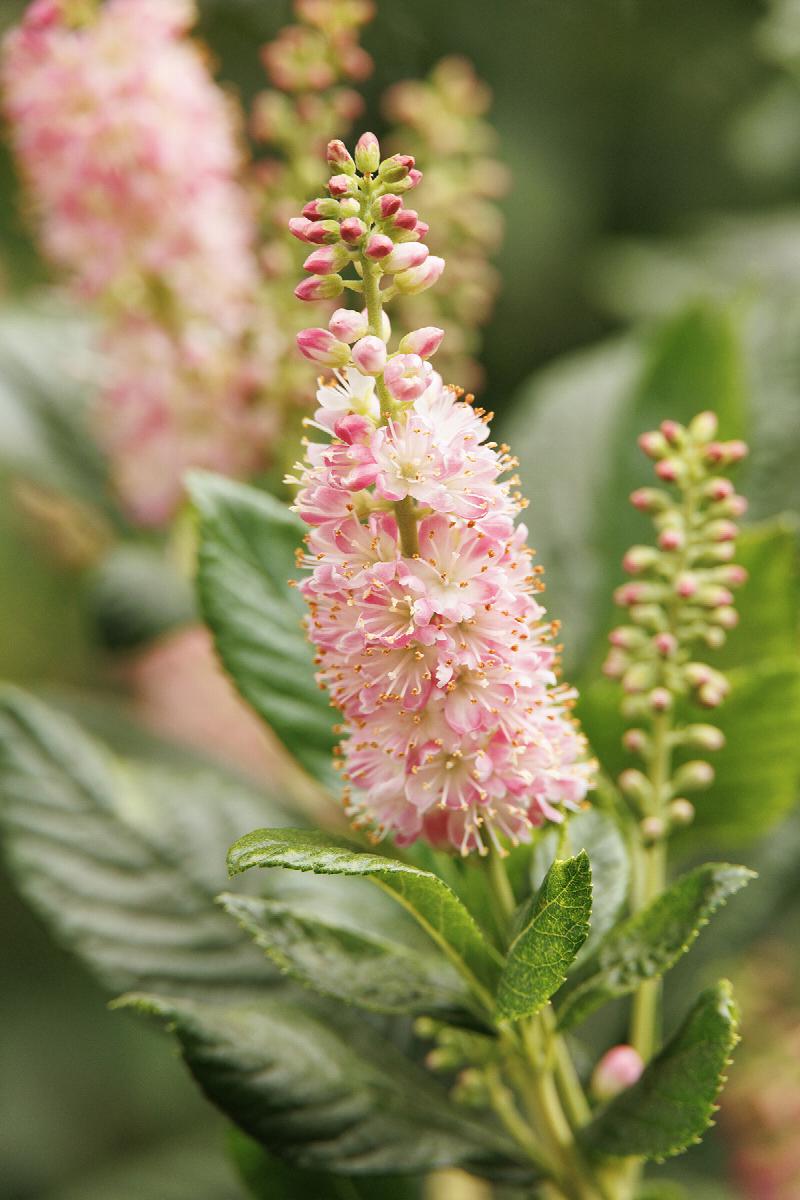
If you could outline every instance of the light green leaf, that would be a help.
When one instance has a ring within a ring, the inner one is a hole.
[[[517,1020],[536,1013],[563,983],[577,953],[588,934],[592,897],[592,874],[588,856],[584,850],[577,857],[553,863],[541,886],[529,919],[511,945],[497,989],[497,1017],[502,1020]]]
[[[268,800],[221,773],[173,768],[145,768],[117,759],[84,734],[73,721],[11,687],[0,694],[0,820],[8,862],[20,890],[67,946],[111,989],[142,988],[174,994],[271,982],[277,975],[262,953],[213,901],[225,876],[221,847],[262,813],[280,814]]]
[[[388,890],[418,921],[451,962],[467,980],[476,996],[489,1008],[498,974],[498,956],[486,940],[471,915],[447,884],[435,875],[400,861],[361,851],[320,831],[278,828],[257,830],[242,838],[232,846],[228,856],[229,870],[234,875],[253,867],[280,867],[323,874],[367,876]]]
[[[569,816],[565,830],[551,825],[542,828],[536,836],[531,864],[531,876],[533,887],[538,890],[549,868],[559,851],[573,855],[584,849],[588,853],[592,875],[592,906],[590,930],[578,956],[579,963],[584,958],[612,926],[627,898],[630,874],[630,859],[624,836],[612,815],[596,805]]]
[[[470,1007],[470,998],[463,981],[446,959],[432,947],[425,953],[384,937],[379,929],[372,933],[363,933],[331,920],[312,916],[289,904],[254,897],[226,894],[219,898],[221,904],[280,968],[306,986],[350,1003],[380,1012],[422,1013],[442,1010],[451,1012]]]
[[[157,1016],[178,1036],[188,1066],[208,1097],[265,1148],[298,1167],[347,1173],[415,1173],[453,1164],[523,1180],[531,1173],[521,1164],[514,1148],[487,1115],[481,1119],[452,1105],[445,1089],[427,1073],[410,1062],[361,1015],[340,1005],[334,1025],[327,1002],[307,993],[302,1007],[293,998],[269,990],[223,1003],[135,994],[117,1002]]]
[[[727,864],[706,864],[686,874],[643,910],[614,928],[563,989],[557,1005],[559,1028],[566,1029],[574,1026],[607,1001],[630,993],[644,980],[660,977],[689,949],[713,913],[754,877],[754,872],[744,867]]]
[[[303,523],[276,499],[253,488],[210,474],[192,471],[187,484],[199,518],[199,551],[197,583],[201,610],[213,634],[219,656],[241,694],[278,735],[296,759],[317,779],[333,785],[332,752],[336,740],[332,731],[338,715],[316,683],[312,649],[301,625],[306,608],[288,580],[299,578],[294,556],[306,532]]]
[[[658,1160],[680,1153],[699,1140],[711,1121],[718,1093],[725,1080],[725,1072],[738,1037],[738,1013],[730,984],[724,980],[701,994],[679,1030],[649,1065],[638,1082],[613,1100],[583,1132],[582,1140],[587,1148],[600,1154],[617,1157],[637,1156]]]

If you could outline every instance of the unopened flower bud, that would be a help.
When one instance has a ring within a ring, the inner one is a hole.
[[[641,630],[634,626],[627,626],[620,626],[611,631],[609,635],[609,641],[613,646],[625,649],[632,650],[644,644],[645,638]]]
[[[720,581],[730,587],[740,587],[748,581],[749,574],[746,568],[738,564],[731,564],[722,568],[717,575]]]
[[[637,603],[629,607],[629,616],[636,624],[656,632],[660,631],[664,627],[665,619],[663,611],[656,603]]]
[[[697,693],[697,699],[702,706],[708,708],[715,708],[722,703],[729,691],[729,683],[715,672],[714,677],[708,682],[700,686]]]
[[[339,204],[335,199],[322,197],[315,199],[306,204],[302,210],[302,216],[313,221],[327,219],[334,219],[339,216]]]
[[[336,138],[328,143],[326,156],[328,164],[334,169],[350,175],[354,173],[355,169],[355,164],[351,156],[343,142]]]
[[[678,647],[678,642],[675,636],[671,633],[667,631],[661,631],[654,636],[653,641],[655,648],[660,655],[665,658],[674,655]]]
[[[592,1093],[597,1100],[603,1102],[610,1100],[635,1084],[643,1073],[645,1064],[639,1053],[631,1045],[621,1044],[610,1049],[599,1061],[593,1072],[590,1085]]]
[[[410,402],[418,398],[426,389],[430,381],[432,370],[431,366],[418,355],[408,354],[397,354],[389,360],[384,373],[384,381],[392,397],[399,402]]]
[[[329,321],[328,328],[335,337],[346,343],[352,343],[365,336],[368,330],[368,323],[366,315],[350,309],[340,308],[335,311]]]
[[[680,459],[672,457],[663,459],[656,464],[655,471],[658,477],[665,482],[675,483],[685,475],[685,468],[684,464]]]
[[[663,713],[668,711],[672,708],[673,702],[673,698],[671,693],[664,687],[656,687],[650,694],[648,698],[650,707],[654,713]]]
[[[627,768],[618,777],[618,785],[623,794],[641,806],[646,803],[652,797],[652,785],[642,772],[633,768]]]
[[[703,760],[694,760],[684,764],[677,769],[673,778],[673,787],[677,792],[701,790],[710,786],[714,779],[714,770],[710,763]]]
[[[415,242],[407,242],[395,246],[392,252],[384,261],[383,265],[385,270],[392,273],[407,271],[411,268],[418,268],[429,257],[429,250],[423,243]]]
[[[602,671],[605,676],[610,679],[620,679],[630,664],[630,657],[624,652],[613,647],[606,657],[602,665]]]
[[[630,574],[637,574],[654,566],[658,559],[658,553],[653,547],[642,545],[637,545],[630,548],[624,556],[622,561],[623,569]]]
[[[683,797],[676,797],[669,805],[667,811],[669,821],[672,826],[682,827],[690,825],[695,817],[695,807],[689,800]]]
[[[706,411],[695,416],[689,424],[688,431],[694,441],[701,444],[709,441],[716,436],[718,429],[718,419],[714,411]]]
[[[332,176],[328,181],[327,187],[332,197],[339,197],[354,196],[356,192],[357,184],[354,178],[347,174],[340,174]]]
[[[432,357],[438,349],[444,336],[444,330],[434,326],[429,326],[412,331],[402,338],[399,345],[400,353],[416,354],[425,359]]]
[[[702,635],[705,643],[709,648],[715,650],[720,648],[724,645],[726,638],[726,634],[723,628],[717,626],[709,625],[704,630]]]
[[[748,500],[742,495],[734,494],[725,501],[721,507],[725,509],[730,516],[737,519],[743,516],[747,512],[749,505]]]
[[[367,335],[359,340],[352,348],[352,355],[353,361],[361,373],[367,375],[379,375],[384,369],[387,359],[387,352],[385,343],[379,338],[373,335]]]
[[[418,214],[415,210],[407,208],[402,208],[397,213],[395,217],[394,224],[399,228],[408,231],[413,231],[417,225],[418,219]]]
[[[703,490],[704,494],[707,498],[716,502],[723,501],[734,494],[734,487],[731,481],[724,477],[714,477],[706,482]]]
[[[647,843],[652,843],[661,840],[665,835],[667,831],[667,827],[665,822],[662,818],[655,816],[648,816],[641,821],[639,826],[642,838]]]
[[[372,233],[369,237],[366,243],[364,253],[370,258],[374,260],[380,260],[385,259],[391,254],[395,247],[391,239],[385,235]]]
[[[374,133],[366,132],[359,138],[355,148],[355,159],[356,167],[364,174],[373,174],[377,171],[380,164],[380,148],[378,140]]]
[[[318,275],[326,275],[338,273],[349,261],[349,254],[345,247],[338,245],[320,247],[311,253],[303,263],[303,269],[310,273]]]
[[[445,268],[445,259],[430,254],[423,263],[397,274],[393,280],[399,292],[412,295],[422,292],[437,282]]]
[[[341,218],[358,217],[360,214],[360,204],[358,199],[354,196],[347,196],[337,201],[339,208],[339,214]]]
[[[710,620],[716,625],[727,631],[736,628],[739,622],[739,615],[736,609],[731,606],[723,606],[713,610],[710,615]]]
[[[302,281],[294,290],[294,295],[299,299],[307,302],[325,299],[333,299],[339,296],[344,288],[344,282],[341,276],[337,274],[320,276],[312,276]]]
[[[680,597],[684,599],[688,599],[693,597],[697,594],[699,586],[698,577],[688,572],[684,572],[678,576],[675,582],[675,593]]]
[[[663,434],[659,431],[648,431],[640,435],[638,439],[638,445],[646,455],[652,459],[657,460],[666,457],[669,453],[669,446],[667,441]]]
[[[306,231],[305,240],[317,245],[330,244],[335,244],[339,239],[339,222],[332,220],[325,220],[310,223]]]
[[[400,196],[392,193],[386,193],[378,199],[373,208],[375,218],[379,220],[385,220],[391,217],[401,209],[402,205],[402,200]]]
[[[725,746],[725,736],[721,730],[711,724],[692,724],[684,728],[681,732],[681,741],[684,745],[707,751],[719,751]]]
[[[350,359],[350,351],[348,345],[344,342],[339,340],[327,330],[319,328],[304,329],[297,334],[296,340],[299,349],[304,356],[314,362],[333,368],[344,366]]]
[[[292,217],[288,223],[288,227],[293,236],[304,242],[309,241],[308,232],[312,225],[311,221],[304,217]]]
[[[669,527],[661,531],[658,537],[658,545],[663,551],[670,552],[678,551],[683,549],[685,545],[685,537],[683,531],[676,527]]]
[[[669,443],[673,446],[679,446],[684,444],[686,431],[685,427],[678,422],[671,419],[665,419],[660,424],[660,430]]]
[[[705,454],[706,459],[713,464],[732,465],[742,460],[748,454],[748,447],[744,441],[735,440],[726,442],[712,442],[706,447]]]
[[[624,674],[622,681],[624,691],[629,694],[636,694],[647,690],[655,682],[656,674],[655,668],[650,662],[636,662]]]
[[[699,588],[696,594],[696,599],[698,603],[708,607],[713,607],[728,606],[732,604],[734,599],[733,595],[730,590],[720,585],[706,584]]]
[[[340,229],[340,234],[343,240],[350,244],[355,244],[366,234],[367,228],[364,222],[357,217],[353,216],[347,218],[341,222]]]
[[[735,540],[739,532],[738,526],[732,521],[723,519],[710,522],[705,529],[705,535],[713,541],[718,542],[732,541]]]
[[[404,183],[408,177],[410,170],[415,166],[413,156],[397,154],[383,161],[379,167],[379,176],[384,184],[395,185]]]
[[[650,743],[650,739],[645,731],[639,728],[632,728],[625,731],[622,738],[623,747],[629,752],[633,754],[643,755],[648,750]]]
[[[644,487],[636,490],[630,495],[630,501],[637,510],[652,514],[664,511],[672,502],[671,498],[667,493],[655,488]]]

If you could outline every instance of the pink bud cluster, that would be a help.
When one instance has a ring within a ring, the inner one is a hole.
[[[466,59],[448,56],[436,64],[426,79],[400,82],[388,90],[383,108],[392,125],[387,144],[408,149],[426,164],[426,212],[435,236],[430,249],[449,261],[449,288],[428,292],[422,300],[398,298],[397,312],[403,324],[414,320],[443,327],[447,335],[440,368],[446,378],[456,378],[472,389],[480,383],[481,370],[475,358],[480,345],[480,330],[491,314],[500,278],[489,260],[502,239],[503,221],[497,201],[508,188],[508,172],[496,158],[496,134],[486,119],[492,95]]]
[[[97,420],[124,498],[136,519],[156,524],[170,515],[181,497],[180,474],[189,465],[212,465],[234,474],[254,466],[264,435],[249,410],[255,364],[243,351],[258,288],[253,215],[238,177],[242,164],[233,109],[211,78],[201,51],[185,36],[195,17],[193,0],[108,0],[102,6],[80,0],[36,0],[3,43],[1,72],[5,113],[45,252],[71,279],[79,296],[99,301],[107,318],[103,347],[108,360]]]
[[[725,676],[697,657],[697,647],[719,648],[738,621],[733,591],[748,579],[744,568],[733,562],[738,527],[734,521],[745,512],[746,503],[719,469],[737,464],[748,452],[744,442],[716,440],[717,417],[704,411],[685,427],[673,421],[664,421],[659,429],[642,435],[638,444],[654,462],[657,479],[673,486],[673,491],[658,487],[637,489],[630,498],[634,506],[652,517],[656,531],[656,545],[635,545],[625,554],[623,566],[632,579],[614,593],[617,603],[627,608],[629,621],[610,633],[611,648],[603,668],[608,677],[620,680],[625,694],[622,710],[628,718],[651,720],[672,710],[678,697],[688,695],[706,709],[717,708],[730,690]],[[692,819],[693,807],[680,793],[709,786],[715,773],[703,759],[683,763],[669,783],[669,819],[676,825]],[[719,750],[724,743],[722,732],[712,725],[682,725],[671,733],[671,745],[701,752]],[[629,768],[620,775],[619,786],[641,811],[647,812],[653,799],[651,783],[642,772]],[[634,727],[624,734],[625,749],[647,760],[653,744],[649,732]]]
[[[377,138],[364,134],[352,159],[340,142],[328,147],[334,177],[329,191],[342,206],[335,214],[328,199],[313,201],[291,228],[303,241],[341,252],[329,271],[319,272],[314,258],[314,279],[345,281],[341,266],[352,263],[356,276],[347,282],[368,302],[365,310],[338,309],[326,328],[307,330],[297,338],[303,354],[335,370],[334,379],[320,384],[314,425],[327,439],[308,444],[305,462],[298,465],[296,509],[310,527],[302,562],[310,571],[300,586],[310,608],[309,633],[317,649],[318,678],[344,716],[341,760],[348,787],[347,809],[356,823],[406,844],[422,836],[466,854],[529,839],[533,827],[581,804],[591,783],[584,742],[569,713],[575,694],[556,683],[557,653],[537,597],[541,586],[523,526],[514,523],[522,502],[506,474],[516,463],[489,438],[488,416],[458,389],[445,386],[429,360],[441,341],[441,329],[426,326],[404,337],[393,353],[382,303],[408,285],[407,273],[426,269],[438,278],[444,263],[430,267],[430,255],[410,266],[407,254],[422,246],[418,214],[405,218],[400,193],[420,181],[413,160],[401,155],[381,161]]]

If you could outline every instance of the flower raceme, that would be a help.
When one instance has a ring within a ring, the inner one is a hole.
[[[518,514],[524,503],[515,491],[514,460],[489,437],[488,416],[457,388],[444,385],[430,361],[441,341],[441,330],[428,326],[405,335],[394,352],[383,304],[393,296],[429,287],[442,273],[445,262],[426,253],[424,222],[403,206],[402,196],[422,179],[412,157],[399,155],[381,161],[377,138],[364,134],[352,158],[340,141],[329,145],[330,196],[312,201],[290,227],[296,237],[330,251],[305,260],[310,276],[296,291],[303,300],[353,291],[367,303],[363,310],[338,308],[325,328],[305,330],[297,339],[303,355],[334,370],[334,378],[320,381],[316,417],[310,422],[327,440],[307,442],[305,462],[298,464],[296,509],[310,527],[301,561],[309,572],[299,586],[309,605],[308,630],[317,650],[318,678],[344,716],[341,760],[348,787],[347,809],[356,823],[406,844],[422,836],[466,854],[529,839],[532,827],[581,805],[592,780],[583,739],[569,713],[575,694],[557,683],[557,651],[537,597],[542,587]]]

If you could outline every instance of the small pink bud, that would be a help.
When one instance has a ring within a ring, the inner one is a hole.
[[[359,200],[355,197],[345,197],[337,201],[339,210],[339,217],[346,218],[360,215],[360,205]]]
[[[631,1045],[621,1044],[609,1050],[599,1061],[592,1075],[591,1090],[594,1096],[600,1101],[608,1101],[635,1084],[644,1072],[644,1060]]]
[[[335,244],[339,239],[339,225],[337,221],[329,220],[310,223],[306,231],[306,240],[314,244]]]
[[[655,816],[650,816],[642,820],[639,827],[643,838],[645,842],[653,843],[662,839],[667,831],[667,826],[662,818]]]
[[[366,132],[359,138],[355,148],[355,162],[358,170],[365,174],[372,174],[376,172],[380,164],[380,148],[378,140],[374,133]]]
[[[722,477],[717,477],[708,481],[704,490],[709,499],[718,502],[724,500],[733,495],[734,491],[734,487],[729,479]]]
[[[379,167],[379,174],[382,181],[392,186],[405,184],[410,171],[414,165],[413,157],[406,155],[394,155],[382,162]]]
[[[712,442],[706,447],[705,456],[708,461],[714,464],[732,465],[742,460],[748,454],[748,446],[742,441],[735,440],[727,442]]]
[[[430,326],[415,330],[402,337],[398,348],[401,353],[415,354],[424,359],[432,357],[438,349],[444,336],[444,332],[441,328]]]
[[[612,649],[607,656],[602,665],[602,672],[607,678],[614,679],[620,679],[628,666],[629,662],[628,656],[622,652],[616,649]]]
[[[330,318],[328,328],[335,337],[346,343],[351,343],[366,335],[368,328],[368,322],[365,315],[350,309],[341,308],[336,310]]]
[[[614,599],[616,604],[622,606],[627,606],[639,603],[645,598],[645,594],[643,585],[634,583],[628,583],[617,588],[614,593]]]
[[[624,570],[630,574],[638,574],[654,565],[658,557],[656,550],[649,546],[639,545],[630,548],[623,557],[622,564]]]
[[[408,179],[408,183],[411,188],[418,186],[422,180],[423,174],[419,169],[413,168],[409,171]]]
[[[684,673],[687,683],[692,687],[697,687],[702,686],[712,681],[716,673],[706,664],[698,662],[689,662],[684,669]]]
[[[646,751],[649,745],[649,740],[648,736],[644,730],[637,728],[633,728],[625,731],[622,738],[622,742],[623,746],[628,752],[641,755]]]
[[[388,272],[395,273],[418,267],[425,262],[429,255],[429,250],[424,244],[416,242],[407,242],[396,246],[384,262],[384,269]]]
[[[293,236],[302,241],[309,241],[308,233],[313,223],[308,219],[304,217],[294,217],[289,220],[288,225],[289,230]]]
[[[680,529],[674,528],[663,529],[659,535],[658,540],[658,544],[661,549],[668,552],[673,552],[683,549],[685,544],[685,538],[683,533]]]
[[[695,807],[689,800],[683,797],[677,797],[668,806],[668,815],[671,825],[676,826],[685,827],[692,823],[695,817]]]
[[[699,585],[697,577],[691,573],[685,572],[678,576],[675,582],[675,591],[677,595],[684,599],[692,598],[697,592]]]
[[[638,439],[638,445],[646,455],[652,459],[659,459],[664,457],[668,452],[668,445],[663,433],[656,431],[649,431],[641,434]]]
[[[348,345],[334,337],[329,331],[319,328],[309,328],[298,333],[296,339],[298,347],[303,355],[312,361],[322,365],[334,368],[343,366],[349,362],[350,352]]]
[[[674,635],[666,631],[662,631],[653,638],[654,645],[658,653],[664,657],[668,657],[672,655],[676,652],[678,645],[677,640]]]
[[[430,254],[424,263],[401,272],[395,276],[394,281],[396,288],[403,294],[417,294],[425,290],[437,282],[445,268],[445,259]]]
[[[686,726],[682,732],[682,744],[698,749],[713,752],[721,750],[725,744],[725,736],[721,730],[711,724],[695,724]]]
[[[737,627],[739,620],[739,615],[736,609],[731,606],[722,606],[713,610],[710,616],[711,621],[726,631],[730,631]]]
[[[367,335],[359,340],[353,347],[352,352],[353,361],[362,374],[369,375],[379,375],[384,369],[387,359],[386,345],[381,339],[373,335]]]
[[[736,587],[741,586],[748,581],[749,574],[746,568],[738,564],[730,564],[720,569],[718,577],[729,587]]]
[[[679,423],[670,419],[664,419],[660,425],[660,430],[669,443],[674,446],[680,445],[683,439],[683,435],[685,432],[684,427]]]
[[[666,688],[658,687],[651,692],[649,698],[649,704],[653,711],[657,713],[662,713],[670,710],[673,703],[673,699],[671,694]]]
[[[412,209],[403,209],[398,211],[395,217],[395,225],[399,228],[410,231],[414,229],[418,220],[418,213]]]
[[[367,228],[363,221],[356,217],[348,217],[340,223],[340,234],[343,240],[351,244],[358,242],[367,233]]]
[[[620,626],[610,632],[608,636],[610,642],[613,646],[628,650],[636,648],[642,643],[643,636],[640,630],[632,626]]]
[[[701,443],[707,442],[716,436],[718,429],[718,419],[716,415],[713,411],[704,411],[694,417],[689,425],[689,434],[696,442]]]
[[[711,522],[706,529],[706,533],[709,538],[716,542],[722,542],[735,540],[739,532],[738,526],[732,521],[723,519]]]
[[[338,197],[350,196],[354,194],[356,186],[354,179],[350,176],[345,174],[339,174],[331,177],[328,181],[327,186],[331,196]]]
[[[381,234],[371,234],[367,240],[364,252],[370,258],[376,260],[381,260],[386,258],[394,251],[394,244],[388,236]]]
[[[352,174],[355,168],[355,165],[352,158],[343,142],[338,139],[328,142],[326,158],[328,163],[332,168]]]
[[[737,518],[743,516],[747,511],[749,505],[747,500],[744,496],[736,495],[732,495],[727,502],[728,506],[728,510],[731,516]]]
[[[720,705],[725,698],[726,691],[715,684],[709,683],[704,685],[698,690],[697,697],[699,702],[703,707],[711,709]]]
[[[337,274],[321,276],[312,276],[302,281],[294,290],[294,295],[299,299],[307,302],[324,299],[334,299],[342,293],[344,286],[344,280]]]
[[[645,801],[652,793],[652,786],[644,774],[636,769],[630,768],[625,770],[619,775],[617,780],[619,787],[624,794],[630,798],[640,802]]]
[[[666,458],[657,463],[655,470],[657,476],[663,481],[672,483],[677,482],[683,471],[683,465],[679,459],[673,458]]]
[[[424,240],[428,233],[430,228],[429,224],[423,221],[418,221],[414,228],[414,232],[420,241]]]
[[[377,202],[377,208],[376,215],[379,219],[384,220],[392,216],[399,211],[402,206],[402,200],[400,196],[392,193],[387,193],[381,196]]]
[[[418,398],[426,389],[431,379],[432,371],[430,364],[424,361],[420,356],[412,354],[397,354],[389,360],[384,373],[384,380],[392,397],[399,402],[410,402]]]
[[[341,246],[323,246],[312,252],[303,263],[303,267],[307,272],[318,275],[327,275],[336,273],[350,260],[347,250]]]
[[[302,210],[302,215],[307,218],[313,221],[327,219],[335,219],[339,214],[339,206],[337,201],[329,198],[317,198],[306,204]]]
[[[673,785],[676,791],[692,791],[705,789],[710,786],[714,779],[715,773],[711,764],[703,760],[695,760],[686,763],[679,767],[673,776]]]
[[[654,488],[640,488],[631,493],[630,501],[637,510],[648,513],[655,513],[660,512],[667,508],[671,502],[670,497],[665,493]]]

